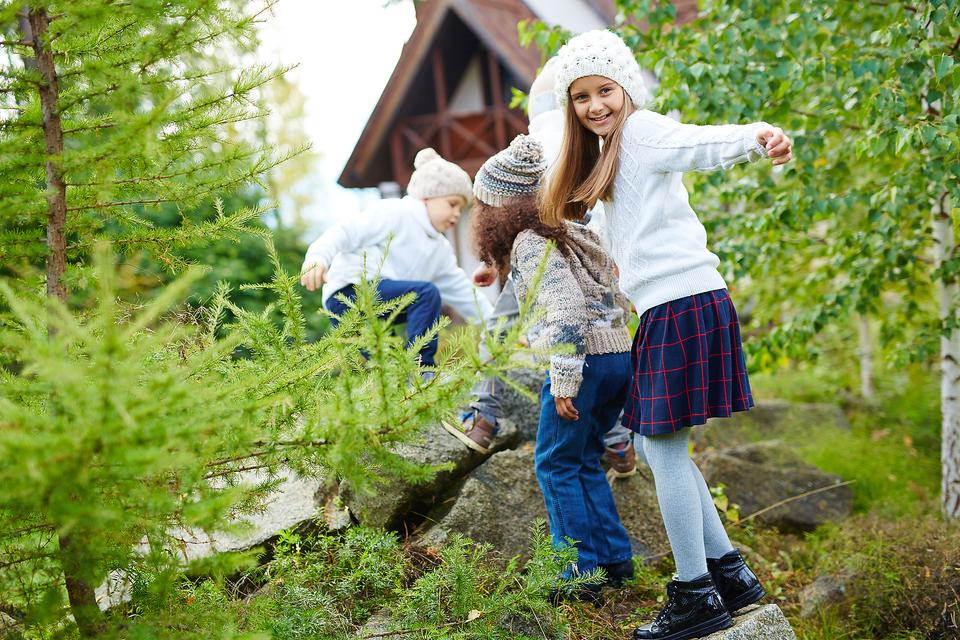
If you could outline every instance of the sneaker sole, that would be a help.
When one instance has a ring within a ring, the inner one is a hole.
[[[661,636],[656,640],[689,640],[695,638],[699,638],[721,630],[729,628],[734,625],[734,621],[728,614],[724,613],[723,615],[704,622],[692,627],[667,636]],[[638,637],[634,636],[635,640]]]
[[[441,426],[448,432],[459,440],[466,446],[472,450],[485,455],[489,455],[492,451],[488,448],[483,447],[471,439],[461,430],[445,421],[441,421]]]
[[[607,470],[606,476],[608,483],[612,483],[615,479],[621,479],[631,477],[637,474],[637,469],[635,468],[628,472],[619,472],[612,468]]]
[[[725,602],[731,615],[743,608],[754,604],[760,601],[766,594],[761,584],[756,584],[753,588],[742,594],[737,598],[729,602]]]

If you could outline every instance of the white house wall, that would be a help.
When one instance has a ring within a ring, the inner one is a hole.
[[[470,276],[474,270],[480,263],[475,256],[471,243],[470,228],[472,212],[469,210],[459,218],[455,231],[447,232],[447,237],[454,246],[460,267]],[[486,295],[491,302],[495,302],[499,292],[499,286],[494,285],[479,290]]]
[[[466,69],[457,86],[449,103],[448,110],[453,113],[473,113],[485,111],[483,92],[481,62],[479,55],[475,55]]]
[[[590,30],[603,28],[607,26],[599,14],[591,7],[581,0],[524,0],[525,4],[543,21],[548,24],[561,26],[565,29],[576,33]]]

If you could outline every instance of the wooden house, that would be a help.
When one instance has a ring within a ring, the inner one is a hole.
[[[505,147],[514,136],[527,131],[527,115],[508,106],[515,87],[526,91],[535,77],[541,58],[536,47],[524,48],[518,43],[517,22],[539,18],[578,33],[612,24],[616,14],[615,0],[422,0],[416,4],[417,23],[384,90],[337,182],[346,188],[379,187],[383,197],[399,196],[409,180],[416,152],[425,147],[434,147],[443,157],[462,166],[472,176],[488,157]],[[469,272],[476,264],[469,249],[467,215],[449,235],[462,265]],[[696,14],[696,0],[676,0],[683,19]]]

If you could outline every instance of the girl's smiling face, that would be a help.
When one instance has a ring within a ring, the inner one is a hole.
[[[614,81],[603,76],[592,75],[579,78],[572,83],[569,90],[570,99],[573,105],[578,120],[586,129],[599,136],[603,137],[612,131],[620,111],[624,108],[625,100],[625,93],[622,87]]]

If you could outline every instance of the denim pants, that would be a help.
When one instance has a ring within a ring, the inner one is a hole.
[[[504,417],[502,402],[507,387],[498,377],[490,377],[479,380],[472,389],[474,399],[470,405],[471,409],[480,413],[492,424],[496,425],[497,420]],[[485,329],[491,333],[501,322],[501,330],[507,331],[515,324],[519,317],[519,307],[512,278],[508,277],[495,303],[493,313],[485,320]],[[618,419],[605,436],[605,446],[612,446],[630,441],[631,433]],[[487,360],[490,356],[485,340],[481,338],[479,352],[481,360]],[[642,458],[642,447],[636,447],[637,455]],[[470,411],[462,417],[466,418]]]
[[[579,413],[579,421],[567,421],[557,414],[548,373],[541,391],[541,411],[535,450],[535,470],[544,498],[554,547],[568,546],[567,538],[574,540],[578,551],[577,566],[565,570],[565,577],[593,570],[600,565],[619,563],[630,559],[632,555],[628,534],[621,523],[610,487],[600,464],[604,448],[604,436],[615,424],[625,400],[630,380],[630,353],[586,355],[581,387],[573,402]]]
[[[397,318],[398,323],[406,322],[406,333],[408,345],[434,325],[440,316],[441,306],[441,296],[436,286],[430,282],[422,281],[381,280],[377,285],[377,291],[381,300],[385,301],[402,296],[410,292],[416,293],[416,298]],[[351,300],[355,300],[354,284],[342,288],[329,297],[326,303],[327,310],[339,316],[349,309],[336,298],[339,293]],[[421,365],[433,367],[439,341],[435,338],[420,351]]]

